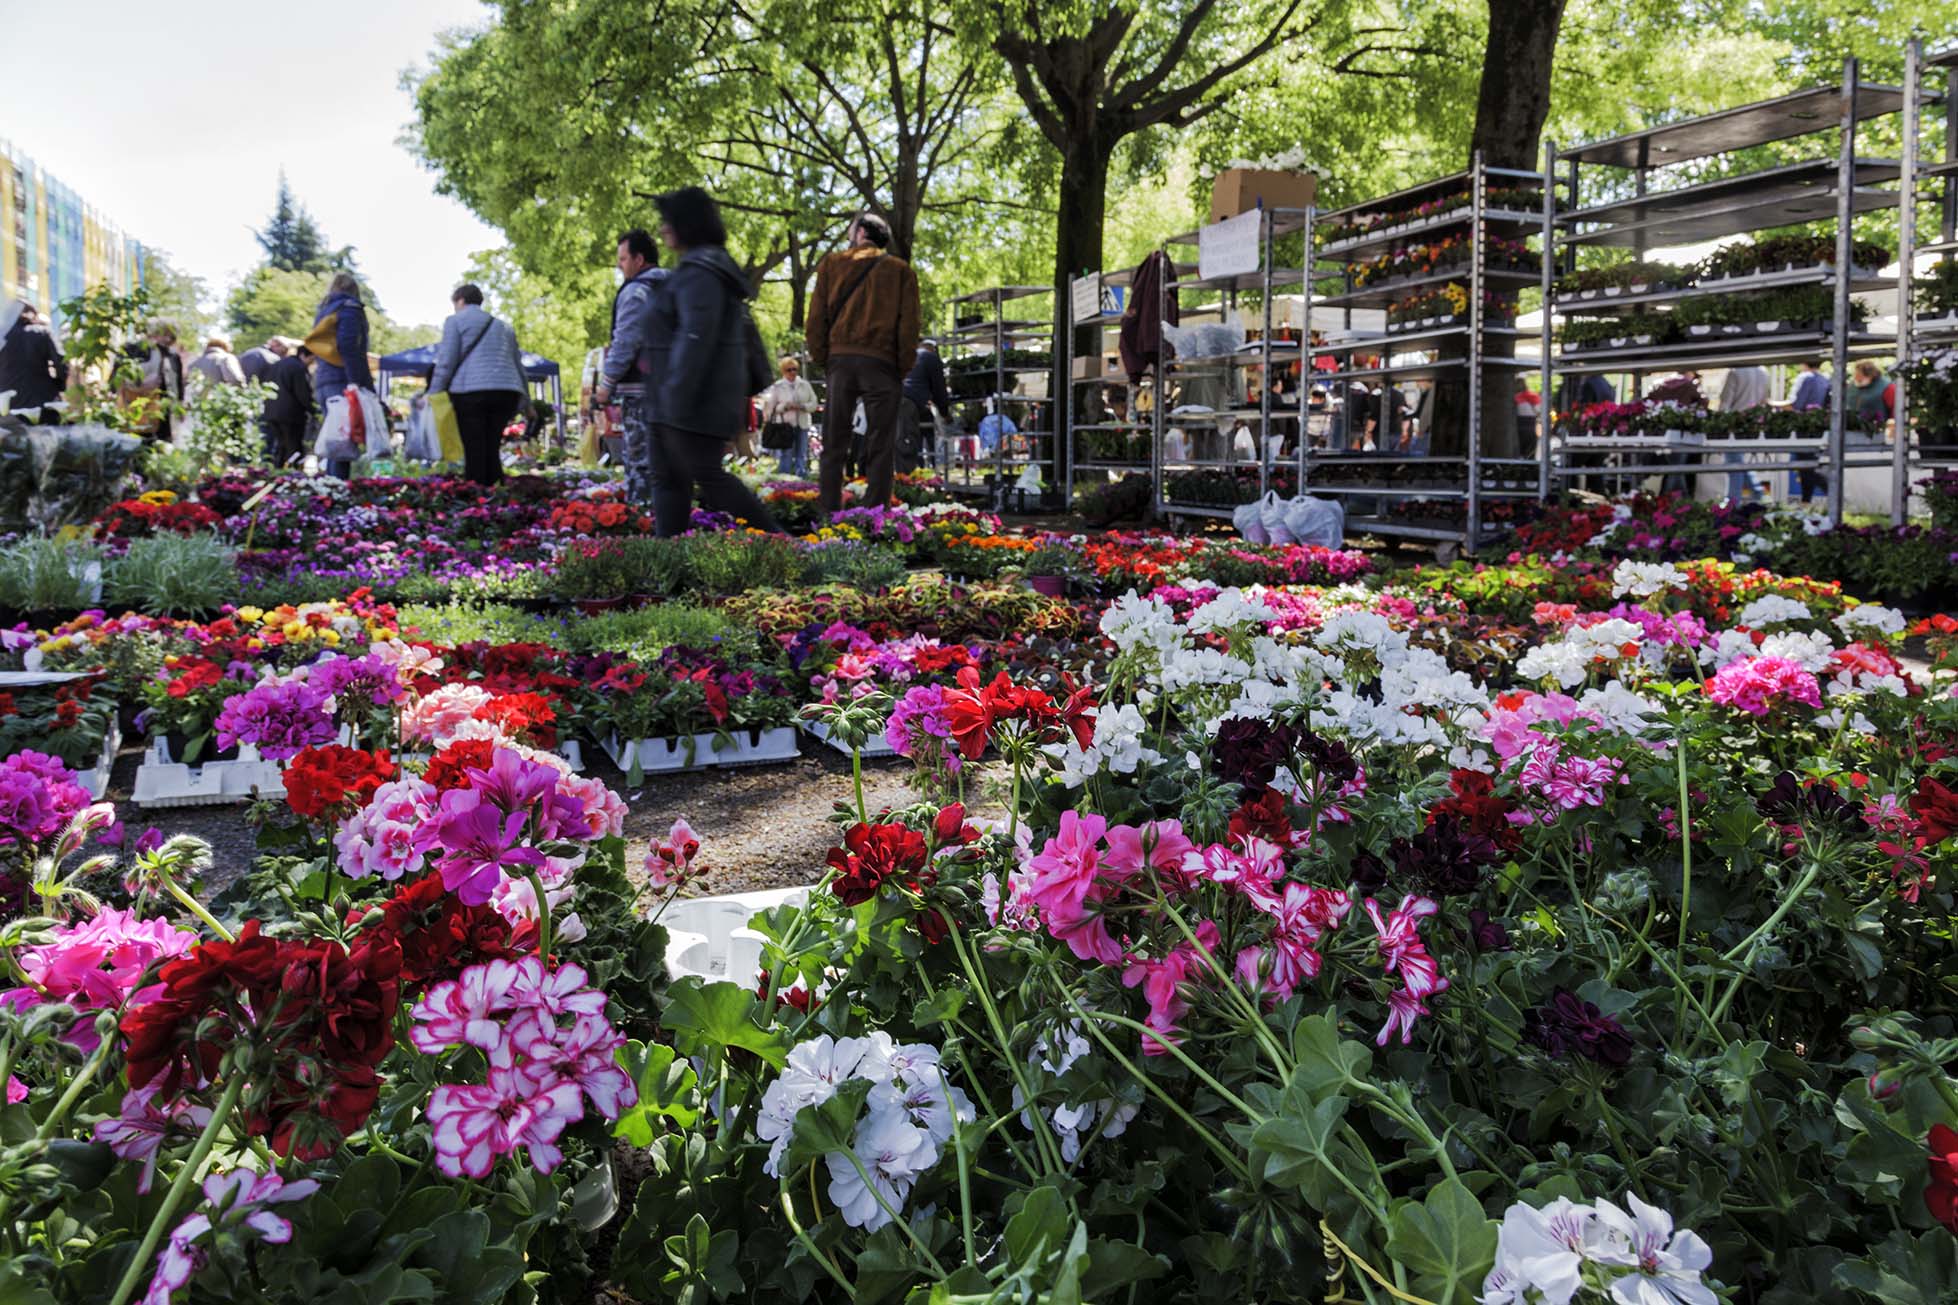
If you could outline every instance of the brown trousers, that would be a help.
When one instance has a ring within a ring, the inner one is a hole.
[[[826,515],[840,509],[845,467],[849,454],[855,408],[861,399],[866,417],[863,466],[867,487],[864,505],[881,506],[889,504],[893,484],[896,427],[902,379],[894,365],[887,360],[857,355],[831,355],[826,370],[827,390],[824,399],[824,424],[819,477],[821,511]]]

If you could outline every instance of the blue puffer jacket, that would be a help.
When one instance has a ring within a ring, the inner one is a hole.
[[[343,362],[336,365],[321,357],[314,372],[314,388],[323,406],[327,399],[340,395],[349,384],[369,389],[374,388],[374,380],[368,365],[369,327],[363,305],[357,297],[343,292],[334,292],[325,297],[316,313],[315,327],[330,316],[335,316],[335,341]]]
[[[653,423],[731,440],[746,428],[750,397],[747,393],[746,345],[741,307],[751,291],[746,279],[723,247],[705,246],[688,251],[654,292],[645,345],[651,363],[646,400]]]

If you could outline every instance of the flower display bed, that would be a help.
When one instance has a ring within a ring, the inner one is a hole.
[[[1958,620],[1866,604],[1815,568],[1780,565],[1863,537],[1807,530],[1803,515],[1647,498],[1518,516],[1505,559],[1387,571],[1362,554],[1149,535],[1019,537],[988,521],[879,510],[796,545],[715,530],[678,544],[605,535],[604,504],[565,509],[589,579],[631,556],[678,567],[701,600],[541,621],[481,604],[398,609],[364,594],[186,618],[89,615],[4,645],[142,696],[152,729],[260,760],[255,855],[214,892],[198,842],[124,831],[55,758],[28,748],[0,760],[0,921],[11,987],[0,998],[0,1065],[17,1164],[0,1199],[0,1288],[33,1300],[343,1299],[1036,1300],[1830,1301],[1894,1305],[1906,1280],[1938,1300],[1958,1249],[1958,1071],[1944,977],[1958,969]],[[628,800],[565,759],[587,739],[641,771],[722,763],[716,743],[794,754],[798,730],[881,741],[911,762],[907,799],[849,791],[816,863],[786,866],[777,892],[710,896],[718,831],[674,823],[628,852]],[[1865,564],[1936,575],[1943,525],[1869,548]],[[1015,558],[1065,563],[1071,602],[1030,593]],[[970,576],[892,576],[885,553]],[[70,725],[112,699],[93,690],[59,704]],[[1930,485],[1942,521],[1958,487]]]

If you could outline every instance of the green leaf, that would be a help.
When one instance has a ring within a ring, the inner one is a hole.
[[[955,1018],[965,1003],[967,994],[961,989],[941,986],[927,998],[916,1003],[913,1013],[913,1021],[921,1027],[947,1022]]]
[[[1008,1221],[1005,1238],[1008,1262],[1015,1267],[1025,1267],[1062,1236],[1069,1222],[1066,1202],[1057,1188],[1050,1185],[1038,1188],[1028,1193],[1019,1211]]]
[[[1958,1241],[1940,1228],[1914,1238],[1904,1231],[1895,1231],[1865,1259],[1839,1266],[1834,1277],[1839,1284],[1865,1293],[1886,1305],[1941,1305],[1950,1300],[1950,1285],[1958,1280]]]
[[[657,1132],[656,1120],[663,1117],[683,1128],[695,1125],[700,1115],[696,1076],[690,1064],[679,1058],[672,1047],[662,1044],[647,1045],[633,1039],[618,1051],[618,1061],[637,1085],[638,1103],[623,1114],[614,1127],[614,1135],[638,1147],[650,1146]]]
[[[1350,1080],[1365,1080],[1371,1066],[1372,1052],[1361,1043],[1341,1038],[1333,1021],[1328,1015],[1313,1015],[1300,1020],[1293,1037],[1294,1073],[1288,1086],[1302,1088],[1315,1103]]]
[[[1389,1256],[1415,1274],[1414,1292],[1442,1305],[1472,1305],[1494,1259],[1497,1240],[1497,1222],[1487,1218],[1479,1202],[1458,1179],[1449,1178],[1430,1191],[1424,1201],[1407,1200],[1394,1211],[1387,1247]]]
[[[818,1105],[803,1107],[796,1119],[784,1172],[791,1172],[832,1152],[848,1151],[863,1101],[872,1086],[867,1080],[853,1079],[841,1085],[833,1096]]]
[[[678,1037],[688,1036],[696,1046],[720,1050],[739,1047],[756,1055],[778,1070],[785,1064],[789,1040],[785,1031],[764,1026],[759,1017],[759,1005],[751,989],[726,981],[706,983],[691,975],[669,986],[669,1004],[663,1016],[664,1026]]]
[[[1097,1238],[1088,1243],[1089,1265],[1081,1283],[1084,1297],[1093,1300],[1106,1299],[1119,1289],[1132,1284],[1159,1278],[1169,1271],[1170,1263],[1166,1257],[1150,1253],[1136,1244]]]

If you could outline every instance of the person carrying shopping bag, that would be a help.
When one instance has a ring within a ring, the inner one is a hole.
[[[446,320],[429,389],[430,396],[447,394],[463,449],[466,477],[483,486],[495,485],[502,477],[501,443],[503,431],[519,408],[531,411],[523,370],[521,353],[513,328],[482,308],[483,294],[479,286],[466,282],[452,293],[453,314]]]
[[[776,454],[778,467],[785,475],[806,476],[813,413],[816,405],[816,395],[810,383],[802,378],[799,359],[791,356],[780,359],[780,377],[761,396],[764,447]]]
[[[330,406],[337,401],[345,404],[344,426],[359,430],[363,441],[366,435],[364,413],[358,392],[374,393],[374,381],[368,359],[370,330],[357,279],[345,271],[335,274],[316,313],[314,324],[304,343],[316,360],[313,379],[317,403],[332,424],[334,413]],[[323,457],[327,474],[346,480],[351,471],[353,458],[349,456]]]

